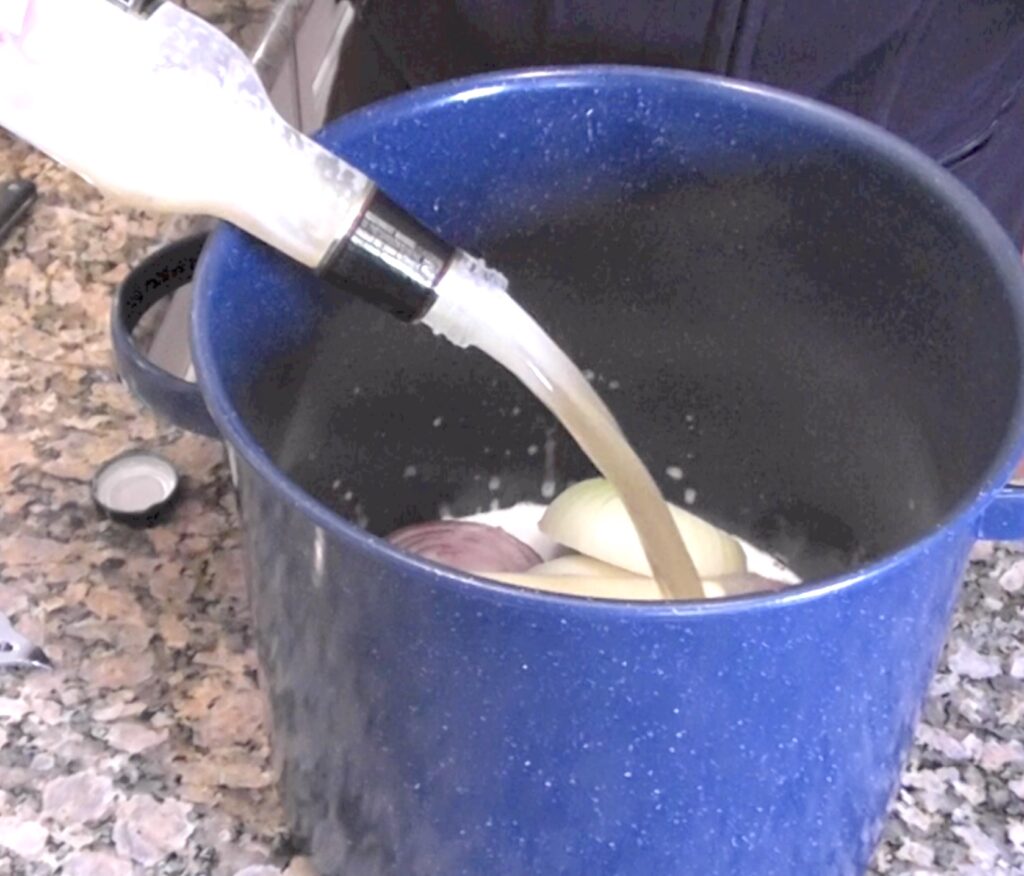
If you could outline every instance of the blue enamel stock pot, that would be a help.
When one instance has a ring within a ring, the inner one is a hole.
[[[502,587],[394,551],[379,536],[416,520],[539,498],[546,475],[562,487],[591,469],[543,409],[494,364],[320,287],[311,275],[230,226],[217,229],[198,263],[192,340],[200,387],[173,380],[145,361],[128,334],[141,308],[190,276],[203,240],[188,240],[155,255],[124,284],[115,315],[115,342],[127,381],[157,409],[187,427],[221,435],[235,462],[253,613],[280,784],[292,831],[310,847],[322,876],[837,876],[862,873],[877,841],[948,626],[970,547],[976,539],[1024,537],[1023,499],[1005,484],[1021,451],[1024,274],[1018,253],[972,195],[922,154],[855,118],[779,92],[698,75],[626,68],[583,68],[490,75],[415,91],[360,111],[327,127],[321,141],[366,170],[393,197],[442,234],[506,271],[516,294],[593,377],[655,473],[678,465],[684,480],[661,479],[673,501],[692,489],[698,512],[779,553],[809,582],[777,595],[679,605],[591,601]]]

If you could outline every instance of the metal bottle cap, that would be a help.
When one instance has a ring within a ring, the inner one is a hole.
[[[109,460],[95,474],[92,483],[92,495],[97,506],[111,519],[133,526],[152,526],[161,520],[177,497],[180,481],[177,471],[165,458],[147,451],[131,451]]]
[[[41,648],[35,645],[14,628],[5,614],[0,613],[0,669],[11,667],[24,667],[42,669],[53,669],[53,663]]]

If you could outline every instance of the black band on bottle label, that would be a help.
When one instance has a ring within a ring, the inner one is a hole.
[[[352,233],[329,253],[319,270],[322,277],[333,286],[347,293],[355,295],[407,322],[417,321],[437,299],[434,289],[454,253],[453,248],[378,191],[373,197]]]

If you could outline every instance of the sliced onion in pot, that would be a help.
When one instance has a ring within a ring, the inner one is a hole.
[[[653,578],[621,574],[617,576],[603,575],[546,574],[538,572],[545,567],[541,566],[526,573],[489,573],[486,577],[511,585],[548,592],[583,597],[638,601],[663,601],[664,595]],[[748,573],[743,573],[702,581],[706,598],[713,599],[763,592],[773,592],[785,588],[784,583]]]
[[[387,539],[392,545],[424,558],[466,572],[481,574],[496,572],[524,572],[540,563],[541,559],[535,551],[502,529],[477,523],[457,520],[444,520],[411,525],[391,533]]]
[[[569,554],[549,561],[528,570],[531,575],[560,576],[594,578],[619,578],[638,577],[623,569],[582,554]]]
[[[646,578],[628,575],[621,577],[589,577],[566,575],[491,573],[486,577],[511,585],[553,593],[585,597],[610,599],[656,601],[664,600],[664,595],[653,578]]]
[[[706,598],[721,598],[727,596],[736,596],[764,592],[777,592],[786,588],[787,583],[749,572],[742,572],[704,580],[702,582]]]
[[[540,527],[543,532],[566,547],[633,573],[650,577],[651,569],[637,533],[620,497],[608,481],[597,477],[571,486],[554,500],[541,520]],[[670,503],[669,508],[699,574],[704,579],[746,571],[746,558],[740,543],[733,537],[689,512]]]

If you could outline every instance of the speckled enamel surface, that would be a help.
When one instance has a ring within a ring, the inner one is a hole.
[[[974,530],[970,514],[866,580],[802,599],[708,612],[639,610],[528,599],[465,586],[389,556],[282,482],[229,413],[258,370],[252,343],[274,355],[301,334],[317,291],[234,234],[221,234],[208,252],[198,285],[197,358],[215,414],[244,453],[242,488],[255,625],[274,715],[275,743],[291,823],[327,874],[542,872],[721,874],[858,873],[867,865],[943,640]],[[533,80],[527,77],[481,80],[396,103],[336,124],[325,141],[371,165],[382,181],[471,245],[544,206],[551,212],[600,187],[612,167],[642,188],[651,175],[643,155],[645,129],[619,120],[656,117],[674,135],[701,110],[721,117],[682,142],[716,156],[720,132],[771,142],[775,119],[758,128],[726,95],[709,110],[711,86],[629,71],[586,71]],[[322,380],[309,389],[291,427],[304,441],[278,450],[282,457],[317,453]],[[377,432],[344,432],[347,441],[403,461],[418,442],[378,421]],[[565,164],[590,99],[612,133],[586,141],[581,172]],[[1003,242],[998,251],[1010,285],[1019,283],[1017,257]],[[383,362],[377,375],[360,369],[374,395],[391,372]],[[488,130],[470,159],[456,160],[478,128]],[[251,411],[288,410],[287,405],[262,395]],[[780,121],[778,141],[798,153],[802,147]],[[931,241],[904,240],[927,258]],[[878,155],[897,152],[891,143],[871,142]],[[350,488],[362,472],[341,472]],[[883,318],[873,310],[859,315],[875,324]],[[351,334],[355,359],[367,355]],[[311,469],[304,476],[315,482],[329,479]],[[336,372],[353,381],[354,364]],[[363,479],[364,494],[383,487]],[[425,411],[406,411],[411,426]]]

